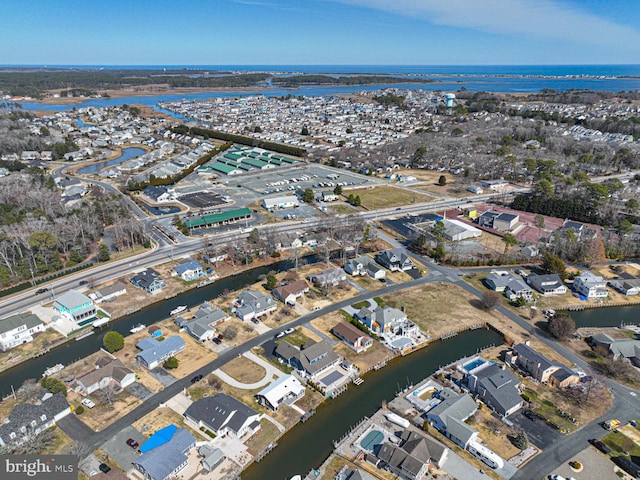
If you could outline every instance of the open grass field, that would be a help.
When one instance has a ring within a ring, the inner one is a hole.
[[[639,457],[640,459],[640,441],[638,438],[638,430],[634,427],[625,425],[614,432],[611,432],[601,439],[611,449],[614,456],[627,454],[631,456],[631,460],[637,463]]]
[[[356,208],[344,203],[337,203],[335,204],[331,204],[329,208],[332,211],[339,215],[346,215],[353,214],[357,212],[357,208]]]
[[[235,358],[221,367],[222,371],[239,382],[247,384],[256,382],[264,378],[266,371],[263,367],[250,360],[242,356]]]
[[[421,194],[410,190],[397,187],[387,186],[381,186],[379,187],[349,190],[345,193],[349,195],[360,196],[362,206],[371,210],[423,203],[434,200],[434,197],[426,194]]]

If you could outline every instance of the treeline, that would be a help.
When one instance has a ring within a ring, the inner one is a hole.
[[[127,184],[127,191],[141,191],[150,186],[162,186],[173,185],[195,171],[196,168],[205,164],[215,156],[231,147],[233,143],[229,142],[221,146],[216,148],[210,152],[198,159],[194,164],[172,176],[166,177],[155,177],[154,175],[150,175],[149,180],[141,182],[131,181]]]
[[[605,224],[604,219],[582,198],[578,196],[565,198],[561,197],[552,197],[521,195],[517,195],[511,205],[514,210],[519,210],[560,218],[568,218],[576,221],[594,224]]]
[[[295,156],[302,157],[306,155],[306,150],[301,148],[284,144],[260,140],[252,137],[197,127],[188,128],[185,124],[172,128],[172,131],[178,134],[197,136],[203,137],[205,139],[213,138],[216,139],[248,146],[261,148],[279,153]]]
[[[361,85],[384,84],[411,83],[432,83],[434,80],[411,78],[413,77],[399,77],[379,75],[349,75],[341,76],[319,75],[299,75],[288,77],[272,77],[272,84],[285,87],[289,86],[293,87],[303,85]]]

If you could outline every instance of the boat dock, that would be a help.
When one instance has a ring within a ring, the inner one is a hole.
[[[312,408],[301,416],[301,422],[304,423],[317,412]]]

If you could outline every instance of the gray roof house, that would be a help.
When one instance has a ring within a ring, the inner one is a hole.
[[[126,294],[126,286],[122,281],[118,281],[111,285],[102,288],[89,295],[97,303],[108,302],[116,298],[121,295]]]
[[[461,447],[466,448],[470,442],[475,440],[478,435],[477,431],[464,422],[477,411],[477,406],[474,400],[467,394],[459,394],[448,388],[445,388],[437,393],[437,397],[440,401],[440,403],[427,412],[427,418],[430,424]]]
[[[147,292],[153,294],[159,293],[166,285],[164,281],[155,270],[149,268],[135,275],[131,278],[130,283],[137,287],[142,289]]]
[[[343,267],[346,273],[353,276],[368,276],[377,279],[384,278],[386,275],[386,271],[377,265],[372,258],[365,256],[360,256],[353,259],[348,260]]]
[[[553,363],[544,356],[526,344],[522,343],[514,346],[506,355],[505,359],[508,364],[517,366],[532,376],[536,380],[542,383],[548,382],[549,376],[557,370],[560,366]]]
[[[379,253],[375,256],[375,261],[384,267],[392,271],[403,271],[415,268],[413,262],[406,251],[403,249],[397,248],[399,249],[386,250]]]
[[[0,423],[0,446],[19,445],[53,425],[59,420],[70,413],[70,408],[66,399],[63,394],[60,392],[51,396],[37,405],[31,404],[19,404],[15,406],[4,423]]]
[[[493,270],[487,275],[483,281],[486,286],[491,289],[498,292],[504,292],[508,284],[517,278],[516,276],[504,270],[500,271]]]
[[[210,397],[204,397],[192,403],[184,413],[185,418],[195,424],[198,428],[203,427],[209,430],[218,436],[222,436],[229,435],[233,437],[239,438],[248,433],[252,434],[260,429],[260,414],[254,410],[230,396],[221,393]]]
[[[110,385],[115,387],[120,390],[135,382],[135,373],[124,365],[120,360],[114,357],[103,356],[96,361],[95,368],[86,374],[76,377],[76,385],[75,390],[85,395],[90,394],[99,389],[103,389]]]
[[[342,269],[336,268],[334,269],[326,269],[319,273],[307,276],[307,279],[311,281],[313,284],[321,286],[329,285],[336,286],[347,279],[346,274]]]
[[[195,447],[196,440],[185,428],[179,428],[174,425],[169,425],[154,433],[140,448],[142,455],[136,458],[132,463],[135,469],[139,472],[148,480],[164,480],[170,478],[176,478],[178,473],[188,465],[188,452]]]
[[[532,288],[527,285],[521,278],[515,278],[509,282],[504,290],[504,294],[509,300],[513,301],[518,298],[522,298],[527,301],[533,301],[533,292]]]
[[[325,341],[308,344],[299,349],[285,341],[281,341],[274,352],[277,357],[281,358],[288,364],[296,369],[301,376],[306,377],[312,380],[319,378],[321,374],[325,372],[342,361],[342,357],[333,351],[330,345]]]
[[[136,359],[148,369],[152,369],[164,362],[168,358],[177,354],[185,349],[186,345],[183,339],[179,336],[172,336],[167,338],[163,341],[159,341],[153,338],[142,338],[135,346],[142,351],[136,354]]]
[[[532,272],[527,278],[527,283],[538,292],[544,296],[558,295],[567,293],[567,288],[563,283],[559,276],[556,274],[539,275]]]
[[[247,290],[239,295],[235,301],[236,309],[236,314],[242,321],[250,320],[257,317],[271,313],[277,309],[276,303],[272,297],[255,291]]]
[[[382,307],[378,306],[373,311],[366,307],[362,308],[354,315],[356,319],[362,323],[372,332],[378,335],[396,335],[400,334],[409,337],[416,336],[419,332],[417,325],[407,319],[407,314],[398,309],[388,306]]]
[[[0,350],[5,351],[16,346],[33,341],[33,335],[45,331],[46,327],[37,315],[30,313],[21,313],[6,318],[0,321]]]
[[[468,383],[471,392],[478,395],[487,405],[503,416],[508,416],[515,412],[523,406],[524,402],[520,395],[518,387],[520,383],[518,379],[512,372],[497,364],[486,362],[483,368],[475,369],[469,374]]]
[[[75,290],[70,290],[57,297],[54,303],[53,308],[63,316],[78,323],[79,325],[83,325],[95,319],[96,313],[96,308],[91,298]]]
[[[640,340],[630,339],[614,339],[608,335],[600,333],[591,337],[590,342],[593,345],[603,346],[608,349],[614,360],[620,358],[624,358],[635,366],[640,367]]]
[[[180,317],[177,318],[174,323],[181,328],[185,329],[185,331],[198,340],[203,342],[214,337],[216,333],[215,326],[230,318],[226,312],[213,305],[208,302],[204,302],[194,314],[191,320],[186,320]]]
[[[404,479],[413,480],[422,480],[431,467],[440,469],[447,460],[449,449],[435,440],[418,432],[410,430],[404,430],[401,435],[401,439],[399,445],[386,442],[376,448],[376,457],[382,461],[375,466],[379,468],[385,468]]]

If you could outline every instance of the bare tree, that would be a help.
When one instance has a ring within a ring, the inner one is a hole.
[[[19,403],[30,403],[34,401],[38,393],[42,388],[37,380],[33,379],[28,379],[23,382],[21,387],[16,391],[16,398]]]
[[[489,291],[485,291],[482,295],[480,302],[483,307],[488,310],[492,310],[500,304],[501,299],[501,295],[497,292],[490,290]]]
[[[102,403],[105,404],[112,405],[116,399],[118,395],[119,391],[114,385],[109,385],[104,388],[97,390],[95,393]]]
[[[92,451],[88,444],[84,443],[85,442],[74,441],[67,449],[66,453],[71,455],[75,455],[78,459],[80,461],[85,458],[89,456],[92,452]]]

